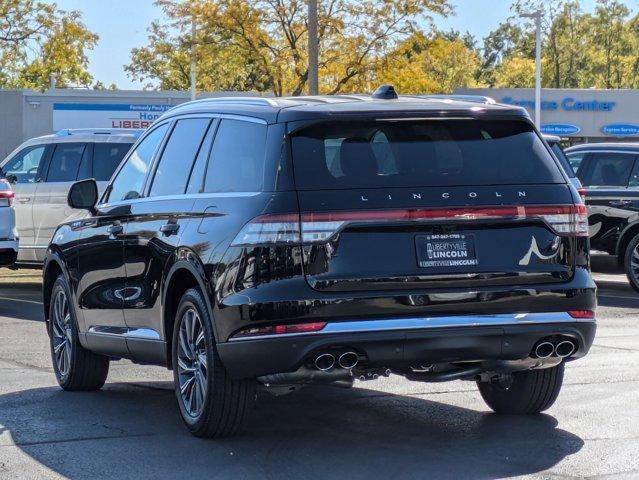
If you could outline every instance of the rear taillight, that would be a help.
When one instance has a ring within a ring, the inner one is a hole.
[[[263,215],[255,218],[245,225],[232,242],[231,246],[272,244],[300,244],[300,225],[299,214],[284,214],[282,215]]]
[[[297,243],[324,243],[332,238],[347,226],[392,223],[431,223],[455,221],[466,222],[493,220],[542,220],[556,233],[563,236],[588,236],[588,228],[587,207],[581,203],[576,205],[542,206],[455,207],[444,209],[412,209],[366,210],[310,213],[283,215],[266,215],[258,217],[245,225],[231,245],[248,245],[282,243],[286,244]]]
[[[594,311],[590,310],[575,310],[573,311],[568,311],[568,313],[572,318],[579,319],[593,319],[595,316]]]
[[[326,326],[326,322],[315,322],[313,323],[309,323],[285,325],[279,325],[260,327],[254,327],[243,329],[234,334],[231,338],[241,338],[254,337],[268,335],[297,334],[310,333],[320,331]]]
[[[0,180],[0,183],[5,184],[7,185],[0,185],[1,190],[0,191],[0,201],[5,199],[7,203],[10,207],[11,206],[15,197],[15,195],[13,191],[11,191],[10,186],[5,180]]]

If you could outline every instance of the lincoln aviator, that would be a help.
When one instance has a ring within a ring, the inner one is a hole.
[[[197,436],[220,437],[236,433],[255,400],[256,387],[278,395],[319,384],[346,388],[393,374],[415,382],[473,381],[490,409],[503,414],[534,414],[550,408],[560,392],[566,363],[585,356],[595,335],[596,288],[590,276],[587,213],[580,196],[522,108],[442,97],[424,98],[397,95],[389,85],[372,95],[209,99],[179,105],[159,118],[131,149],[100,196],[94,180],[75,182],[68,195],[69,206],[83,211],[58,227],[48,248],[44,268],[44,305],[55,375],[63,390],[98,390],[105,384],[111,360],[124,359],[171,368],[180,415],[189,430]]]

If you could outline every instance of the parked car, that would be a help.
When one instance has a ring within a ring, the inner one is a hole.
[[[13,208],[14,193],[11,188],[11,185],[7,181],[0,179],[0,267],[11,266],[15,263],[18,251],[19,239],[15,226],[15,212]]]
[[[17,262],[23,265],[41,265],[49,242],[58,224],[74,213],[67,205],[67,196],[70,186],[77,180],[95,178],[101,191],[103,191],[109,179],[124,156],[142,132],[117,129],[78,129],[61,131],[56,134],[39,137],[26,141],[7,156],[0,164],[0,175],[12,184],[15,195],[15,210],[17,229],[21,238]]]
[[[576,174],[575,170],[566,155],[561,145],[561,137],[550,135],[543,135],[544,140],[546,141],[556,157],[559,161],[566,174],[569,178],[574,187],[575,187],[582,198],[585,202],[585,190]]]
[[[631,286],[639,293],[639,160],[639,143],[601,143],[599,144],[585,144],[572,147],[566,150],[569,161],[577,170],[577,174],[586,189],[586,201],[589,212],[589,226],[591,238],[591,246],[593,250],[616,256],[620,265],[624,268]]]
[[[412,381],[434,382],[461,379],[475,381],[488,405],[499,413],[526,414],[541,412],[553,404],[561,388],[565,362],[585,356],[595,335],[595,285],[590,277],[585,206],[540,137],[525,110],[517,107],[399,96],[387,86],[372,96],[332,96],[285,98],[208,99],[181,105],[162,115],[132,149],[100,198],[94,181],[77,182],[70,190],[69,203],[87,214],[58,228],[48,249],[44,271],[44,306],[56,378],[64,390],[98,390],[106,381],[110,359],[121,358],[173,368],[176,397],[182,419],[194,435],[218,437],[235,433],[250,407],[256,383],[279,395],[315,382],[350,387],[354,382],[397,373]]]

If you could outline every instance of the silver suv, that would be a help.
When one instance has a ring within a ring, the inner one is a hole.
[[[17,263],[24,265],[38,265],[42,263],[48,245],[57,225],[75,212],[67,206],[67,197],[70,186],[77,180],[95,178],[101,191],[105,188],[111,176],[122,159],[142,132],[135,130],[107,129],[79,129],[75,130],[63,130],[55,134],[35,138],[25,142],[7,156],[0,164],[0,175],[12,185],[15,196],[16,227],[20,237],[20,242]]]

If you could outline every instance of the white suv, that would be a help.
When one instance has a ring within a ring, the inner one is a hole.
[[[13,208],[14,193],[11,188],[11,185],[5,180],[0,180],[0,267],[12,265],[15,261],[18,253],[18,237],[15,225],[15,212]]]
[[[20,235],[20,245],[17,261],[20,265],[38,265],[42,263],[48,245],[57,226],[75,212],[67,206],[67,197],[70,186],[77,180],[92,178],[96,180],[101,191],[105,188],[111,176],[124,156],[142,132],[138,130],[108,129],[79,129],[61,131],[55,134],[35,138],[25,142],[7,156],[0,164],[0,176],[4,177],[11,185],[15,194],[14,204],[17,230]]]

